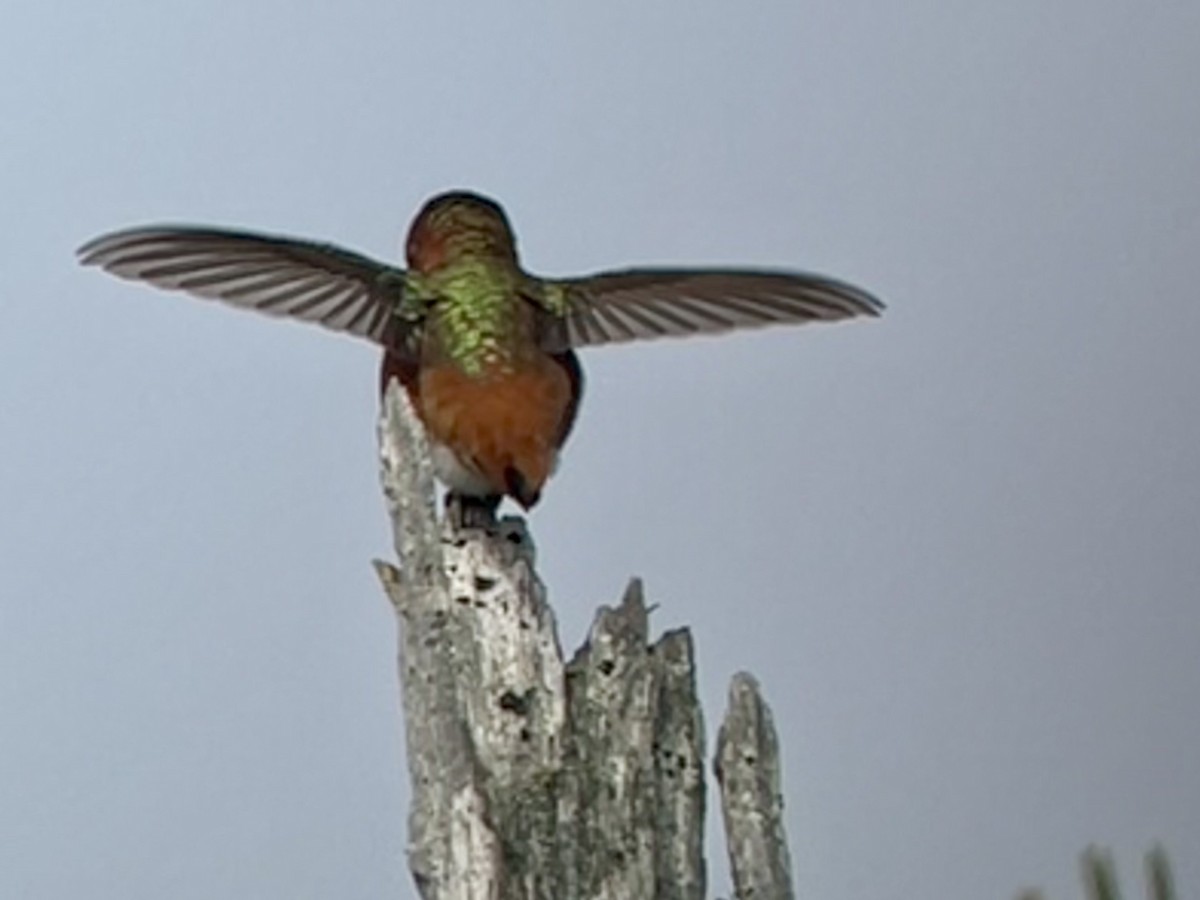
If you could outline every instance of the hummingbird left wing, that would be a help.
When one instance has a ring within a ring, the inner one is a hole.
[[[97,265],[118,277],[148,282],[162,288],[182,291],[275,316],[288,316],[382,343],[397,336],[388,332],[403,309],[406,272],[339,247],[277,236],[207,228],[163,226],[136,228],[103,235],[83,245],[77,252],[83,265]]]
[[[840,320],[858,316],[879,316],[885,307],[876,297],[854,286],[822,276],[804,273],[766,270],[634,269],[604,272],[577,279],[546,281],[543,303],[561,318],[560,324],[549,324],[544,342],[552,349],[696,334],[715,334],[735,329],[760,327],[774,324]]]

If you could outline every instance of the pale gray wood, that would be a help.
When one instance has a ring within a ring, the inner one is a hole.
[[[461,530],[436,518],[433,479],[421,429],[402,391],[394,384],[387,393],[380,434],[382,480],[392,520],[399,566],[376,562],[381,581],[398,615],[400,671],[413,799],[409,819],[409,865],[424,900],[577,900],[702,900],[706,890],[702,840],[704,812],[704,726],[696,695],[693,644],[687,629],[669,632],[651,644],[643,586],[634,579],[618,607],[599,609],[584,646],[565,664],[545,591],[534,570],[535,549],[521,518]]]
[[[726,715],[718,734],[715,768],[722,795],[722,804],[728,850],[736,897],[740,900],[790,900],[794,895],[791,865],[784,828],[778,739],[770,709],[763,698],[757,681],[748,673],[737,673],[731,684]]]
[[[533,570],[534,548],[520,520],[507,520],[491,532],[457,533],[435,519],[432,477],[421,428],[395,384],[389,389],[381,432],[382,479],[393,523],[399,567],[375,563],[400,621],[400,668],[413,799],[409,820],[409,863],[424,898],[557,897],[555,873],[544,857],[556,842],[554,793],[548,790],[561,768],[563,705],[563,667],[552,614]]]
[[[619,608],[601,608],[585,643],[566,669],[568,720],[561,815],[564,826],[564,866],[566,897],[645,898],[702,898],[706,887],[702,841],[704,802],[703,763],[703,725],[695,689],[691,638],[686,629],[670,632],[648,647],[648,623],[641,582],[632,581]]]

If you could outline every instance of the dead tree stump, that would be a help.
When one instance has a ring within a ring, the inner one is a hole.
[[[702,900],[706,886],[702,838],[705,803],[704,726],[696,694],[692,640],[685,628],[651,641],[641,583],[634,579],[618,607],[599,610],[584,646],[565,663],[543,586],[534,573],[535,548],[521,518],[505,518],[493,527],[457,530],[436,518],[434,484],[422,431],[400,389],[390,386],[380,427],[382,481],[393,524],[399,566],[375,563],[399,620],[399,663],[412,791],[407,858],[423,900]],[[781,812],[778,748],[771,717],[752,677],[737,675],[718,742],[717,766],[736,896],[764,900],[794,896]]]

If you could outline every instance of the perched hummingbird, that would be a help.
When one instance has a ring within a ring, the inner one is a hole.
[[[574,349],[591,345],[790,323],[879,315],[884,305],[862,289],[824,277],[794,271],[648,268],[607,271],[576,278],[544,278],[525,272],[518,261],[515,238],[504,211],[493,199],[457,190],[430,199],[411,224],[406,243],[407,269],[397,268],[335,246],[277,236],[199,227],[149,226],[110,233],[88,242],[78,251],[83,265],[99,265],[110,273],[277,316],[289,316],[367,339],[384,347],[380,386],[398,377],[427,431],[436,474],[461,501],[493,508],[505,494],[527,509],[535,505],[572,428],[584,381]]]

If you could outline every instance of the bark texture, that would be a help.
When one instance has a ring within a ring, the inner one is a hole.
[[[748,673],[735,674],[729,693],[729,708],[718,735],[715,769],[722,792],[722,803],[730,862],[736,896],[740,898],[794,898],[791,866],[784,827],[778,740],[771,713],[762,697],[757,681]]]
[[[599,609],[584,646],[565,663],[543,586],[534,572],[535,548],[521,518],[461,530],[436,517],[434,483],[422,431],[401,391],[393,384],[387,394],[380,433],[383,484],[394,529],[399,565],[375,563],[400,622],[399,661],[413,797],[409,820],[409,865],[424,900],[584,900],[701,900],[706,888],[702,841],[704,813],[704,726],[696,695],[693,645],[687,629],[671,631],[651,643],[642,585],[634,579],[618,607]],[[730,715],[721,730],[720,770],[738,897],[759,899],[792,897],[780,810],[777,748],[769,714],[750,676],[738,676],[732,685]]]

